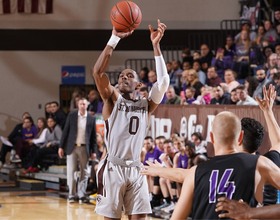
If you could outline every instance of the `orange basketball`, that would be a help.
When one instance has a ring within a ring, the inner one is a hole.
[[[120,32],[127,32],[131,31],[135,29],[140,25],[142,18],[142,14],[140,9],[134,2],[128,1],[121,1],[114,5],[111,11],[111,21],[116,30]]]

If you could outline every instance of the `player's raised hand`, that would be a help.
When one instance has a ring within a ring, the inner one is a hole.
[[[121,38],[125,38],[131,35],[134,31],[135,30],[133,30],[129,32],[118,32],[115,28],[114,26],[112,32],[112,33],[117,36]]]
[[[256,99],[259,104],[260,109],[263,111],[272,111],[272,108],[276,97],[276,93],[275,88],[272,84],[270,84],[268,89],[266,89],[265,85],[263,88],[263,99],[261,99],[258,97],[256,97]]]
[[[157,21],[158,22],[158,26],[156,30],[155,31],[152,25],[149,25],[150,35],[151,40],[153,44],[158,44],[162,38],[167,27],[164,23],[160,22],[159,18]]]

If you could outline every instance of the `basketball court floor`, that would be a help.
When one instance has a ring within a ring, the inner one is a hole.
[[[72,204],[68,204],[66,199],[67,195],[54,190],[34,191],[29,191],[20,189],[11,184],[4,182],[0,179],[0,219],[3,220],[71,220],[102,220],[104,217],[97,215],[94,211],[95,206],[92,204],[83,204],[81,205],[77,203]],[[156,218],[148,217],[146,218],[149,220],[155,219]],[[122,219],[128,219],[125,215]]]

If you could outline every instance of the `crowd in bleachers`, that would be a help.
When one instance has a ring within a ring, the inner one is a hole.
[[[58,149],[67,114],[63,110],[57,101],[52,101],[45,104],[45,109],[44,116],[38,118],[36,124],[29,112],[24,112],[22,116],[22,122],[16,125],[6,139],[11,143],[7,144],[3,144],[0,153],[0,167],[15,167],[15,164],[19,164],[26,169],[26,173],[31,172],[37,172],[41,169],[47,168],[47,164],[42,164],[43,157],[49,154],[57,154]],[[90,90],[88,94],[81,90],[76,89],[73,93],[70,105],[70,111],[71,111],[77,108],[76,102],[81,98],[87,96],[88,102],[89,100],[88,112],[93,115],[97,113],[101,113],[102,105],[98,92],[94,89]],[[8,152],[11,152],[10,159],[6,161]]]
[[[44,117],[38,117],[36,124],[29,112],[24,112],[22,116],[22,122],[16,125],[12,131],[7,138],[8,144],[3,144],[1,148],[0,155],[0,167],[16,167],[17,164],[26,169],[25,172],[38,172],[39,170],[47,168],[48,164],[43,164],[43,158],[51,154],[57,154],[58,149],[64,125],[66,118],[66,114],[60,107],[57,101],[53,101],[45,104],[45,113]],[[8,152],[10,152],[10,158],[6,161]]]
[[[18,123],[11,132],[3,143],[0,149],[0,168],[20,168],[23,175],[29,175],[29,173],[35,173],[47,170],[50,165],[65,165],[66,161],[60,158],[58,154],[58,150],[61,145],[63,130],[66,123],[67,115],[56,100],[45,104],[45,108],[44,117],[38,117],[36,124],[29,112],[24,112],[22,116],[22,122]],[[77,109],[79,100],[87,98],[88,102],[87,112],[91,115],[100,114],[102,109],[102,104],[97,90],[93,89],[87,93],[82,90],[76,89],[73,93],[69,111],[73,111]],[[92,168],[92,171],[88,173],[88,187],[91,192],[96,191],[96,186],[95,173],[99,160],[106,155],[106,150],[102,134],[98,133],[96,136],[97,152],[96,156],[88,161],[88,167]]]
[[[225,45],[222,45],[218,48],[209,48],[207,44],[201,44],[199,51],[193,51],[187,48],[182,51],[182,59],[167,61],[167,67],[170,78],[170,86],[162,103],[167,104],[180,104],[184,105],[191,104],[220,104],[257,105],[252,99],[256,96],[262,96],[261,91],[262,86],[271,84],[275,85],[277,93],[276,104],[280,104],[280,70],[280,10],[275,10],[275,16],[274,23],[268,20],[259,25],[256,31],[251,30],[250,22],[246,20],[241,23],[241,31],[235,36],[227,36],[225,40]],[[147,67],[143,67],[139,73],[144,88],[140,88],[140,91],[149,91],[151,86],[156,80],[156,75],[153,69],[149,70]]]

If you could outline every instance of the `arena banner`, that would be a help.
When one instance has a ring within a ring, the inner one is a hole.
[[[84,85],[85,83],[85,75],[86,73],[85,66],[62,66],[61,69],[61,84],[79,85]]]
[[[149,134],[153,137],[163,135],[170,139],[171,133],[177,133],[186,138],[190,139],[192,133],[198,131],[196,132],[201,132],[205,140],[208,142],[209,146],[208,152],[211,156],[213,154],[213,150],[212,146],[210,142],[210,138],[211,124],[216,114],[222,111],[229,111],[235,113],[240,119],[244,117],[248,117],[253,118],[257,120],[264,126],[266,131],[262,145],[260,149],[260,153],[262,154],[266,152],[270,146],[265,120],[262,111],[256,106],[245,106],[223,105],[189,105],[185,106],[177,105],[160,105],[156,110],[151,117],[150,121],[150,125]],[[280,107],[275,106],[273,110],[278,123],[280,122]]]

